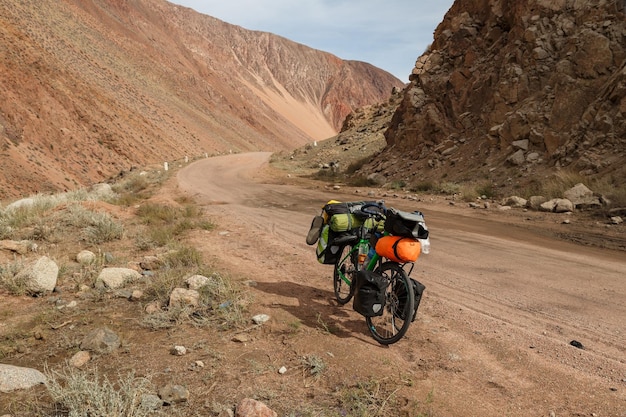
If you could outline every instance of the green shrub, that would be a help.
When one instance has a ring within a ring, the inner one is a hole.
[[[27,293],[26,279],[17,277],[18,272],[23,268],[23,264],[20,260],[16,260],[12,262],[0,266],[0,286],[11,294],[16,295],[23,295]]]
[[[140,206],[137,211],[137,215],[142,221],[144,223],[148,225],[161,224],[165,223],[166,224],[172,223],[178,219],[182,214],[175,208],[167,205],[152,203],[147,203]]]
[[[182,246],[177,249],[170,252],[164,256],[164,261],[166,265],[170,268],[189,267],[198,267],[202,265],[202,254],[194,247]]]
[[[411,185],[410,187],[410,191],[417,192],[423,192],[425,193],[437,191],[437,188],[435,184],[431,181],[423,181],[425,182],[421,182]]]
[[[346,174],[349,175],[353,174],[359,170],[369,161],[370,157],[365,157],[358,160],[354,161],[350,163],[345,171]]]
[[[84,231],[87,242],[94,244],[100,244],[102,243],[120,239],[123,237],[124,229],[123,225],[115,221],[106,213],[94,213],[90,220],[90,225],[86,227],[85,231]]]

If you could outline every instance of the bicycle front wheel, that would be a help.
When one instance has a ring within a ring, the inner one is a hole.
[[[334,266],[334,270],[333,281],[335,298],[339,304],[343,305],[349,302],[352,298],[354,293],[352,284],[356,275],[357,267],[357,251],[353,250],[353,246],[346,244],[341,248],[339,256]]]
[[[385,305],[382,316],[366,317],[367,325],[374,339],[381,344],[386,345],[395,343],[401,339],[407,332],[412,320],[414,307],[414,294],[412,284],[408,276],[401,266],[401,265],[395,262],[384,262],[376,271],[385,277],[389,283],[385,291]]]

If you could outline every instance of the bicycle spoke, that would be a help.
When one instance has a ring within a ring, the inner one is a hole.
[[[377,271],[387,278],[389,283],[386,289],[385,299],[386,303],[383,314],[380,316],[365,318],[370,331],[375,340],[382,344],[390,344],[395,343],[402,338],[407,331],[411,322],[414,303],[414,298],[409,279],[400,265],[394,262],[385,262]]]

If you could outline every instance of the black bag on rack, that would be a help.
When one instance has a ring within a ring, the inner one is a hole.
[[[362,270],[356,273],[354,294],[353,305],[353,309],[363,316],[368,317],[379,316],[383,314],[386,299],[385,294],[388,282],[384,276],[373,271],[366,270]]]
[[[421,212],[417,211],[410,213],[391,208],[387,211],[384,225],[385,231],[392,235],[397,236],[410,237],[420,239],[424,239],[428,238],[429,233],[425,223],[424,217]]]

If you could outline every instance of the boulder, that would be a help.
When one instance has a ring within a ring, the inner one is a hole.
[[[170,295],[169,302],[169,306],[191,306],[196,307],[199,305],[199,301],[200,295],[198,291],[189,289],[181,288],[175,288]]]
[[[36,295],[53,291],[57,283],[59,268],[55,261],[45,256],[43,256],[27,265],[17,273],[16,280],[25,283],[28,292]]]
[[[128,282],[140,279],[141,275],[138,271],[128,268],[111,267],[109,268],[104,268],[100,273],[96,281],[96,284],[101,283],[107,287],[113,289],[121,288]]]
[[[92,331],[86,335],[80,344],[80,348],[83,350],[99,353],[109,353],[119,348],[121,344],[119,336],[115,332],[105,327],[103,328],[99,328]]]
[[[17,390],[30,388],[37,385],[44,384],[47,382],[46,376],[39,371],[34,369],[4,364],[0,364],[0,392],[7,393]]]

